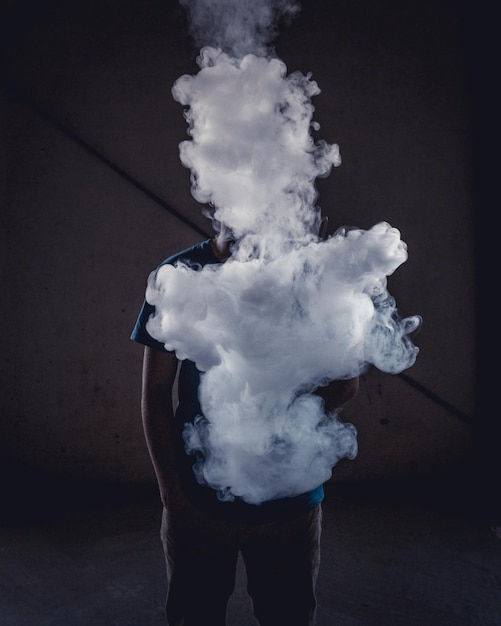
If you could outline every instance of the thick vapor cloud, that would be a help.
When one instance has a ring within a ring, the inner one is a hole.
[[[227,498],[238,496],[254,503],[285,495],[295,495],[326,481],[339,458],[354,458],[357,451],[356,430],[333,415],[325,416],[321,400],[310,392],[329,381],[356,376],[373,363],[381,370],[394,373],[411,366],[418,352],[407,335],[419,325],[419,318],[399,319],[386,288],[386,277],[407,259],[406,247],[397,230],[382,222],[368,231],[348,231],[326,240],[297,243],[268,262],[259,257],[246,261],[231,258],[220,266],[206,266],[198,272],[183,265],[162,267],[150,280],[147,296],[159,313],[150,321],[148,331],[182,359],[192,359],[203,374],[200,399],[205,418],[185,433],[189,448],[203,452],[206,462],[199,467],[200,477]]]
[[[203,417],[184,431],[187,449],[201,454],[196,470],[199,480],[218,490],[221,498],[231,500],[237,496],[256,504],[273,498],[296,495],[327,481],[338,460],[357,456],[356,429],[340,420],[340,413],[327,415],[315,390],[331,381],[355,377],[371,366],[393,374],[412,366],[419,351],[408,335],[420,324],[419,316],[401,319],[387,287],[387,279],[407,258],[407,248],[398,230],[383,222],[368,230],[342,229],[325,241],[318,236],[320,218],[314,181],[341,163],[337,145],[312,139],[311,130],[318,131],[311,99],[321,92],[312,77],[297,72],[288,76],[285,63],[269,54],[270,37],[280,9],[292,16],[294,3],[260,2],[188,2],[195,33],[200,29],[214,40],[200,51],[198,74],[177,79],[172,96],[185,107],[190,138],[180,145],[181,160],[191,171],[192,193],[199,202],[212,204],[215,219],[230,229],[236,240],[231,257],[223,264],[194,268],[182,264],[162,267],[150,276],[146,297],[157,309],[147,326],[150,334],[183,359],[193,360],[202,373],[200,395]],[[241,7],[237,28],[219,24],[220,10]],[[206,16],[220,28],[217,33],[201,27]],[[244,44],[236,50],[236,39]]]
[[[318,229],[318,214],[314,209],[316,197],[315,178],[329,174],[332,166],[340,164],[339,148],[324,141],[314,142],[311,136],[313,106],[310,99],[321,92],[316,82],[298,72],[288,75],[285,63],[275,58],[269,59],[248,55],[241,59],[235,59],[214,48],[204,48],[198,60],[202,70],[195,76],[183,76],[174,84],[173,95],[176,100],[189,107],[186,113],[191,139],[180,144],[181,161],[192,170],[192,193],[201,203],[212,203],[216,210],[215,217],[230,227],[237,238],[250,234],[273,236],[273,231],[281,238],[295,238]]]

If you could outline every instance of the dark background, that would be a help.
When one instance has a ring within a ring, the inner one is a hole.
[[[10,478],[71,480],[118,486],[153,485],[153,476],[142,438],[139,409],[141,349],[127,340],[143,297],[146,277],[161,259],[210,235],[210,227],[189,191],[189,173],[179,162],[177,146],[187,135],[181,107],[169,95],[173,82],[184,73],[196,73],[196,50],[187,34],[184,16],[176,2],[152,0],[40,2],[17,0],[1,4],[3,181],[1,249],[4,321],[2,325],[2,452],[6,490],[15,498],[21,493]],[[498,146],[497,39],[493,11],[487,3],[404,1],[305,1],[300,14],[277,38],[276,51],[291,71],[312,72],[322,91],[314,100],[321,138],[339,143],[344,164],[319,183],[319,202],[333,232],[342,223],[368,228],[383,219],[398,227],[409,246],[409,259],[389,281],[402,315],[422,314],[425,322],[415,341],[422,351],[414,367],[397,377],[370,370],[362,381],[361,392],[345,414],[359,429],[360,453],[354,462],[340,465],[334,472],[334,482],[460,476],[458,488],[477,498],[477,485],[499,478],[499,421],[494,377],[497,372],[497,271]],[[498,499],[487,496],[482,506],[496,507]]]

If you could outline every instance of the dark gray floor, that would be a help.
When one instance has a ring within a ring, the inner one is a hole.
[[[460,498],[452,498],[434,482],[434,497],[427,497],[425,486],[395,485],[329,486],[324,505],[323,557],[318,589],[319,609],[317,626],[389,625],[394,626],[499,626],[501,622],[501,537],[495,518]],[[89,486],[60,483],[59,488],[44,491],[41,480],[31,492],[27,488],[10,510],[3,509],[0,551],[1,567],[0,626],[155,626],[163,624],[164,570],[158,532],[160,510],[155,488],[101,488],[93,493]],[[256,626],[245,589],[245,573],[240,565],[237,586],[228,610],[228,626]],[[25,505],[31,500],[33,509]]]

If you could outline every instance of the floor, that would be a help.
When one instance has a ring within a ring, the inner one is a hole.
[[[428,497],[426,487],[406,484],[328,485],[324,505],[323,553],[318,589],[319,608],[317,626],[499,626],[501,622],[501,531],[496,521],[479,507],[467,505],[463,499],[457,500],[434,482],[434,497]],[[163,622],[164,570],[158,532],[160,509],[155,487],[100,487],[92,490],[89,485],[64,484],[45,490],[35,481],[32,489],[20,489],[30,495],[31,509],[18,503],[3,511],[1,532],[0,625],[9,626],[160,626]],[[256,626],[245,587],[245,573],[240,562],[236,588],[228,608],[228,626]]]

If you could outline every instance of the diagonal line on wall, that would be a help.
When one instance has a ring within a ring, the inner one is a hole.
[[[17,100],[23,103],[26,107],[35,112],[46,121],[90,154],[112,170],[145,195],[166,210],[180,221],[187,225],[198,233],[207,238],[211,236],[209,233],[181,213],[166,202],[159,196],[153,192],[84,139],[65,125],[52,113],[43,107],[32,98],[25,92],[20,89],[9,79],[2,75],[2,81],[6,87],[8,92]]]
[[[434,402],[441,406],[451,414],[460,419],[467,424],[472,425],[473,421],[472,417],[451,404],[410,377],[407,374],[401,373],[397,375],[408,384],[413,387]]]

